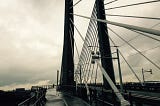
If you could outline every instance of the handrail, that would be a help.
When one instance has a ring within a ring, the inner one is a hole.
[[[35,90],[35,92],[34,92],[35,94],[29,98],[21,102],[21,103],[18,104],[18,106],[24,106],[26,104],[28,105],[28,104],[32,106],[36,106],[37,103],[45,96],[46,93],[46,91],[45,91],[46,89],[51,89],[51,88],[54,88],[54,85],[41,85],[41,86],[33,86],[31,87],[31,90]],[[32,99],[35,98],[36,96],[38,96],[37,94],[41,94],[39,96],[41,97],[36,98],[37,100],[35,102],[32,101],[32,105],[30,104]],[[41,96],[40,96],[41,95]]]
[[[36,106],[36,105],[41,99],[41,98],[45,96],[45,94],[44,94],[36,100],[33,104],[33,105],[30,106]]]
[[[20,103],[19,102],[18,106],[24,105],[24,104],[29,102],[31,99],[35,97],[35,95],[33,95],[33,96]]]
[[[147,95],[139,94],[135,92],[131,93],[133,92],[130,92],[126,93],[122,93],[122,94],[125,98],[126,100],[130,101],[130,104],[133,104],[135,101],[135,103],[137,102],[138,104],[139,100],[143,100],[143,104],[147,104],[152,105],[160,103],[160,97],[152,96]],[[95,95],[96,95],[96,97],[91,96],[94,98],[96,99],[94,100],[97,100],[106,104],[108,103],[112,104],[116,102],[114,101],[115,102],[110,101],[112,102],[105,101],[107,100],[105,98],[104,100],[102,96],[98,96],[98,97],[97,99],[97,93],[98,91],[101,95],[103,93],[109,95],[111,94],[111,96],[114,92],[115,94],[120,92],[115,92],[112,90],[106,90],[105,88],[101,88],[104,86],[100,86],[98,87],[95,85],[91,85],[91,86],[89,85],[90,92],[93,92],[90,94],[94,93],[95,89],[97,91],[96,94],[92,94]],[[77,86],[79,88],[77,89],[82,89],[86,87],[84,86],[86,85],[82,84]],[[153,102],[150,102],[151,101]]]

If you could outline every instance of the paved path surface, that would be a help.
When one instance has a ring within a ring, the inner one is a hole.
[[[47,91],[46,96],[47,101],[45,106],[66,106],[66,105],[63,99],[56,94],[56,90],[55,89],[51,89]]]
[[[87,104],[87,103],[80,99],[76,97],[71,96],[66,94],[57,93],[55,89],[52,89],[48,90],[46,95],[47,101],[45,106],[91,106]]]

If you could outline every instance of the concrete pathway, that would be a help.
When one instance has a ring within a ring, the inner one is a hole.
[[[55,89],[51,89],[47,91],[46,96],[47,101],[45,106],[66,106],[65,101],[64,103],[63,99],[56,95],[56,90]]]
[[[69,95],[56,92],[56,90],[55,89],[51,89],[47,91],[46,96],[47,101],[45,106],[91,106],[84,101],[76,97],[71,96]]]

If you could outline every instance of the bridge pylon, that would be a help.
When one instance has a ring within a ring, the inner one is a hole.
[[[74,57],[74,38],[73,40],[74,34],[74,27],[72,23],[70,23],[74,21],[72,13],[73,13],[73,0],[65,0],[65,17],[64,22],[65,20],[64,25],[64,42],[63,47],[62,62],[61,67],[60,84],[61,88],[65,89],[65,91],[68,87],[66,86],[73,86],[74,84],[74,59],[73,61]]]
[[[115,78],[113,65],[111,52],[109,38],[108,34],[107,25],[108,24],[104,23],[97,21],[98,29],[99,48],[100,47],[99,49],[101,54],[101,62],[102,66],[108,74],[113,82],[115,83]],[[96,0],[96,4],[97,18],[99,19],[106,20],[104,5],[104,0]],[[105,79],[103,75],[103,80],[104,86],[106,89],[110,88],[110,87],[107,80],[106,81],[106,77]]]

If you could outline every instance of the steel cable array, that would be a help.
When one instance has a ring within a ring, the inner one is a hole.
[[[80,36],[83,41],[84,41],[81,53],[80,52],[79,61],[77,66],[76,73],[81,73],[80,72],[80,69],[82,72],[82,83],[87,82],[87,84],[90,79],[90,83],[96,83],[97,77],[98,72],[99,74],[99,70],[97,64],[91,64],[91,59],[92,57],[91,52],[95,52],[99,51],[98,36],[97,25],[97,21],[104,22],[104,23],[113,24],[110,22],[107,21],[109,20],[103,20],[97,19],[96,12],[96,7],[94,4],[94,6],[91,17],[87,17],[82,15],[73,14],[73,15],[84,18],[90,19],[89,25],[87,31],[85,38],[85,40],[82,36],[82,35],[76,26],[72,21],[72,23],[75,27],[76,30]],[[148,38],[159,42],[160,40],[157,38],[143,32],[143,30],[139,31],[135,30],[137,29],[131,29],[129,28],[127,29],[139,35],[137,35],[128,40],[126,40],[121,36],[114,31],[113,29],[108,27],[108,28],[112,33],[113,34],[117,35],[124,43],[120,44],[115,44],[113,38],[112,40],[110,36],[110,40],[114,45],[115,46],[119,45],[119,48],[121,48],[125,45],[127,45],[129,46],[137,52],[137,53],[130,54],[129,56],[132,56],[138,54],[142,55],[145,59],[155,66],[159,71],[160,69],[159,65],[143,54],[143,53],[160,47],[159,45],[154,47],[152,47],[143,51],[138,50],[138,49],[131,44],[130,43],[130,42],[135,40],[141,35]],[[124,17],[131,18],[152,19],[150,20],[160,20],[160,18],[150,17],[140,16],[128,15],[106,14],[106,16]],[[152,0],[154,1],[150,1],[132,4],[114,7],[105,9],[105,10],[109,10],[121,8],[141,5],[159,2],[160,0]],[[123,59],[128,66],[139,82],[141,82],[140,78],[139,77],[130,64],[125,57],[121,51],[120,54]],[[107,3],[104,4],[106,5],[111,4],[118,1],[119,0],[114,0]],[[77,74],[75,76],[78,82],[80,83],[80,76]],[[151,29],[154,27],[159,25],[160,23],[158,23],[153,26],[149,28]],[[81,0],[80,0],[76,3],[75,4],[77,5]],[[94,75],[94,79],[95,78],[93,82],[92,81]],[[155,34],[156,36],[156,33]],[[159,38],[159,35],[158,36]]]

